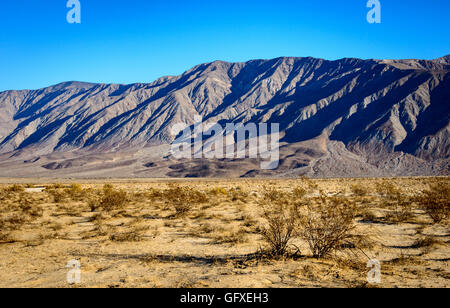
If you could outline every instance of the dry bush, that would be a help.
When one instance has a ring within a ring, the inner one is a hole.
[[[360,184],[355,184],[350,187],[352,188],[350,188],[353,194],[358,197],[362,197],[366,196],[369,192],[369,189],[366,187]]]
[[[396,198],[398,194],[400,194],[399,190],[394,184],[389,181],[385,180],[381,182],[376,184],[376,192],[384,199],[391,199]]]
[[[303,200],[303,198],[307,195],[308,191],[302,187],[295,187],[293,190],[292,195],[294,199],[299,200]]]
[[[65,190],[66,194],[73,200],[75,201],[82,200],[85,193],[83,190],[82,186],[79,184],[71,184],[70,187]]]
[[[99,207],[106,211],[114,210],[118,209],[123,208],[126,203],[127,199],[127,194],[125,191],[121,190],[117,190],[110,184],[106,184],[103,189],[103,193],[99,204]]]
[[[318,258],[326,256],[333,251],[341,248],[346,241],[352,238],[351,231],[355,228],[354,219],[356,211],[355,205],[347,199],[342,197],[334,197],[328,198],[323,195],[315,200],[316,202],[307,206],[307,212],[300,220],[300,236],[308,243],[314,258]]]
[[[305,176],[303,176],[301,180],[305,186],[309,188],[307,190],[312,192],[316,191],[319,187],[317,183],[313,180]]]
[[[208,202],[208,198],[206,194],[202,192],[186,187],[182,187],[174,185],[171,185],[170,188],[162,192],[161,198],[174,207],[176,213],[175,216],[180,217],[186,215],[190,211],[194,205],[198,204],[202,204]]]
[[[22,186],[17,184],[13,184],[15,185],[10,186],[5,189],[5,191],[10,192],[24,192],[25,188]]]
[[[268,254],[274,257],[281,257],[287,255],[290,242],[295,233],[297,213],[297,209],[291,206],[285,207],[281,205],[277,205],[273,209],[265,211],[264,215],[267,225],[261,228],[261,234],[268,246],[267,251]]]
[[[376,189],[381,198],[382,205],[390,209],[390,211],[387,215],[385,219],[388,221],[393,223],[406,222],[413,217],[413,200],[409,197],[403,194],[401,190],[396,186],[392,183],[388,181],[384,181],[377,184]]]
[[[25,194],[21,194],[19,197],[19,202],[18,200],[19,207],[24,214],[33,217],[42,217],[43,215],[43,211],[42,207],[37,204],[34,204],[34,201],[29,195]]]
[[[148,192],[149,199],[150,198],[154,200],[155,199],[160,199],[164,196],[164,192],[161,190],[153,188],[150,188]]]
[[[263,200],[266,202],[275,202],[280,203],[285,202],[283,203],[288,203],[290,198],[289,194],[283,191],[273,188],[266,188],[265,186],[263,194]]]
[[[411,198],[403,197],[400,194],[396,199],[396,200],[391,201],[389,206],[392,210],[386,215],[385,219],[389,222],[395,223],[408,222],[414,216],[412,210],[412,203],[410,199]]]
[[[50,196],[52,196],[54,204],[55,203],[61,203],[65,202],[66,198],[67,198],[66,194],[63,190],[54,188],[47,189],[47,191]]]
[[[3,231],[10,231],[17,230],[21,229],[23,225],[27,222],[27,220],[25,216],[20,214],[21,213],[14,213],[0,218],[0,230]]]
[[[248,241],[247,237],[247,233],[243,230],[233,230],[231,231],[227,231],[223,233],[218,233],[212,236],[213,242],[215,244],[234,244],[245,243]]]
[[[139,242],[143,240],[145,232],[149,229],[147,226],[140,226],[134,225],[140,222],[139,221],[135,221],[130,227],[130,229],[126,231],[110,235],[109,239],[114,242]]]
[[[414,242],[415,243],[410,246],[413,248],[423,248],[428,249],[436,245],[438,245],[442,243],[442,242],[434,237],[430,236],[422,236]]]
[[[0,231],[10,231],[22,229],[26,223],[30,223],[43,216],[43,210],[41,206],[35,202],[31,195],[24,193],[15,194],[15,197],[12,203],[6,206],[2,206],[2,209],[0,217]]]
[[[222,195],[226,196],[228,193],[228,191],[224,188],[220,187],[216,187],[211,189],[207,192],[210,194],[214,196],[218,196]]]
[[[46,186],[46,190],[57,189],[62,189],[66,188],[66,185],[59,183],[56,183],[52,184],[48,186]]]
[[[439,223],[446,219],[450,217],[450,188],[449,181],[443,181],[429,185],[430,189],[423,192],[423,194],[418,199],[419,204],[435,223]]]
[[[259,231],[267,245],[266,252],[269,255],[273,257],[280,257],[288,255],[288,251],[291,240],[295,235],[299,207],[292,194],[271,188],[269,189],[266,188],[263,195],[263,198],[260,202],[264,209],[263,217],[266,221],[266,225],[262,226]]]
[[[7,193],[4,188],[0,188],[0,201],[2,201],[6,200],[8,196],[7,197]]]
[[[129,232],[118,233],[112,234],[109,238],[111,241],[116,242],[139,242],[143,240],[142,235],[138,233],[133,231],[129,231]]]
[[[233,202],[240,201],[244,203],[247,203],[248,193],[244,191],[239,187],[234,187],[236,188],[233,188],[228,191],[228,195],[229,199]]]
[[[95,212],[99,207],[102,198],[103,192],[104,191],[96,190],[89,190],[86,195],[86,202],[91,212]]]

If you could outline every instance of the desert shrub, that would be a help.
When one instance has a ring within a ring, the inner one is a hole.
[[[307,206],[307,213],[301,217],[299,235],[307,242],[314,257],[318,258],[326,256],[333,251],[341,248],[346,241],[352,237],[350,232],[356,227],[353,220],[356,212],[355,205],[347,199],[342,197],[334,197],[328,198],[323,195],[317,198],[315,202]]]
[[[13,184],[15,185],[12,185],[6,188],[5,191],[10,192],[22,192],[26,189],[22,186],[17,184]]]
[[[9,231],[21,229],[21,228],[26,222],[27,221],[25,216],[21,214],[17,213],[13,213],[12,215],[9,215],[5,217],[0,218],[0,226],[2,231],[9,230]]]
[[[5,189],[4,188],[0,188],[0,201],[2,201],[6,199],[7,197],[7,193]]]
[[[26,194],[21,194],[19,198],[19,207],[23,214],[28,215],[32,217],[42,217],[43,215],[43,211],[42,207],[37,204],[34,204],[34,203],[33,199]]]
[[[376,192],[380,195],[382,204],[385,207],[390,209],[390,212],[386,215],[386,220],[395,223],[401,222],[405,222],[409,220],[413,217],[413,203],[411,198],[402,193],[400,189],[392,183],[386,180],[376,185]]]
[[[299,204],[293,196],[293,193],[283,191],[272,188],[265,188],[260,204],[264,210],[263,217],[266,223],[257,230],[262,236],[267,246],[266,249],[266,253],[273,257],[287,256],[291,240],[295,236],[299,209]],[[303,195],[303,191],[299,192],[299,194]]]
[[[118,233],[110,235],[110,240],[114,242],[137,242],[142,241],[142,236],[138,233],[131,231],[132,232],[128,232]]]
[[[162,190],[157,189],[153,188],[150,188],[148,192],[148,194],[149,198],[154,199],[158,199],[162,198],[164,194]]]
[[[79,200],[83,195],[83,190],[81,185],[79,184],[71,184],[69,188],[66,189],[66,194],[73,200]]]
[[[264,201],[269,202],[283,203],[283,202],[287,203],[288,202],[290,198],[289,194],[283,191],[273,188],[264,188],[263,197]]]
[[[354,195],[359,197],[363,197],[367,195],[369,191],[367,188],[362,185],[358,184],[355,184],[351,186],[351,190]]]
[[[127,199],[127,194],[125,191],[121,190],[116,190],[112,185],[108,184],[106,184],[103,189],[103,194],[100,201],[99,205],[102,209],[106,211],[118,209],[122,208],[126,203]]]
[[[123,232],[111,234],[109,238],[111,241],[118,242],[138,242],[143,240],[145,232],[149,229],[147,226],[138,226],[134,224],[138,222],[138,220],[131,225],[129,230]]]
[[[307,194],[308,193],[307,190],[302,187],[295,187],[293,190],[292,194],[295,200],[296,199],[303,199]]]
[[[376,184],[376,191],[382,198],[386,199],[390,199],[395,198],[400,194],[400,190],[392,183],[390,181],[384,180],[381,182]]]
[[[243,230],[231,230],[233,231],[228,231],[221,233],[216,234],[212,236],[213,243],[216,244],[235,244],[244,243],[248,241],[247,237],[247,233]]]
[[[295,187],[291,192],[283,191],[272,188],[264,188],[263,197],[264,202],[274,202],[278,204],[282,203],[283,204],[297,204],[295,205],[303,204],[304,199],[308,192],[307,190],[301,187]]]
[[[448,181],[443,181],[431,185],[429,190],[424,191],[422,195],[418,199],[419,204],[435,223],[439,223],[446,219],[450,217],[450,186]]]
[[[87,204],[91,212],[95,212],[98,208],[100,203],[99,197],[97,196],[90,196],[87,200]]]
[[[66,197],[66,193],[63,190],[57,189],[50,188],[52,189],[47,189],[48,194],[51,196],[52,196],[54,204],[55,203],[61,203],[65,201],[67,196]]]
[[[171,187],[162,193],[162,198],[174,207],[177,217],[183,216],[191,210],[194,205],[206,203],[208,201],[208,197],[205,193],[186,187],[182,187],[174,185],[171,185]]]
[[[409,221],[413,217],[412,206],[412,201],[407,197],[399,194],[394,199],[389,202],[384,202],[392,209],[386,216],[386,220],[394,223],[405,222]]]
[[[211,189],[210,189],[208,193],[215,196],[226,195],[228,194],[228,191],[224,188],[220,187],[216,187]]]
[[[192,208],[192,204],[191,203],[183,202],[176,202],[173,204],[176,214],[176,216],[179,217],[186,215],[191,209]]]
[[[431,236],[422,236],[414,242],[411,246],[413,248],[429,248],[435,245],[441,244],[441,241],[440,241],[435,238]]]
[[[239,187],[234,187],[236,188],[233,188],[228,191],[228,195],[231,201],[235,202],[237,201],[246,202],[248,197],[248,193],[244,191]]]
[[[52,184],[48,186],[46,186],[46,190],[58,189],[62,189],[66,188],[66,185],[59,183],[54,183],[56,184]]]
[[[295,233],[297,214],[297,208],[293,206],[287,206],[280,204],[276,204],[271,208],[264,211],[264,218],[266,221],[266,226],[264,226],[259,230],[262,236],[267,245],[267,253],[274,257],[281,257],[287,254],[290,242]]]

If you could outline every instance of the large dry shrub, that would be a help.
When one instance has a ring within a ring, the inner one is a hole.
[[[436,224],[450,217],[450,186],[449,181],[441,181],[430,185],[430,189],[423,192],[422,196],[418,197],[418,201],[420,205],[427,213],[432,219]]]
[[[106,184],[103,189],[103,194],[100,201],[99,205],[103,210],[108,211],[122,208],[126,203],[127,199],[127,194],[125,191],[121,190],[116,190],[112,185],[108,184]]]
[[[379,195],[381,198],[389,200],[390,199],[395,199],[398,195],[400,192],[399,188],[390,181],[386,180],[384,180],[376,184],[376,191]]]
[[[46,190],[49,195],[53,198],[53,202],[56,203],[62,203],[66,200],[67,196],[65,191],[61,189],[57,188],[47,188]]]
[[[278,257],[284,256],[287,254],[291,239],[295,234],[297,211],[294,206],[275,205],[273,209],[265,211],[264,216],[266,222],[266,226],[262,227],[260,232],[268,246],[267,251],[271,256]]]
[[[204,193],[194,189],[186,187],[182,187],[175,185],[171,185],[168,189],[163,192],[161,196],[165,201],[172,205],[175,210],[177,217],[183,216],[191,210],[194,205],[206,203],[208,199],[207,195]]]
[[[327,197],[322,195],[312,203],[308,205],[306,213],[300,219],[300,227],[299,234],[308,244],[314,257],[318,258],[326,256],[333,251],[342,247],[344,243],[352,237],[351,232],[355,227],[354,220],[356,209],[354,204],[347,199],[342,197]]]
[[[304,197],[304,192],[299,190],[292,193],[286,192],[272,188],[265,188],[262,201],[261,199],[259,204],[263,207],[264,211],[263,217],[266,223],[260,229],[260,233],[266,243],[266,253],[272,257],[280,257],[288,255],[289,246],[292,239],[296,234],[296,230],[298,218],[298,212],[300,204],[298,198]]]
[[[65,190],[66,193],[72,200],[77,201],[83,199],[84,192],[82,186],[79,184],[71,184],[70,187]]]

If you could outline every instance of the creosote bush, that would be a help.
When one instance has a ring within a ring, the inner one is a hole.
[[[103,210],[107,211],[119,209],[123,207],[126,203],[127,199],[127,194],[125,191],[121,190],[117,190],[110,184],[106,184],[103,188],[103,192],[99,205]],[[90,204],[92,210],[92,203],[91,205]]]
[[[15,184],[11,186],[10,186],[5,189],[6,192],[22,192],[26,189],[21,185]]]
[[[66,193],[71,199],[76,201],[83,198],[83,190],[81,185],[79,184],[71,184],[69,188],[66,189]]]
[[[170,185],[169,189],[163,191],[158,194],[158,198],[160,198],[165,201],[172,206],[175,210],[175,216],[180,217],[185,215],[191,210],[194,205],[199,204],[204,204],[209,200],[206,194],[197,190],[191,188],[185,187],[181,187],[177,185]]]
[[[259,232],[262,236],[267,245],[266,253],[272,257],[280,257],[287,256],[291,240],[296,235],[296,231],[298,219],[298,212],[301,204],[300,200],[307,193],[300,188],[296,189],[292,192],[287,192],[271,188],[265,188],[261,202],[261,205],[264,209],[263,218],[267,221],[265,225],[259,228]]]
[[[277,204],[270,209],[266,209],[264,213],[264,217],[268,224],[262,228],[260,232],[268,246],[267,253],[274,257],[281,257],[287,255],[290,242],[295,233],[297,218],[297,207],[290,205]]]
[[[314,257],[319,258],[323,257],[336,250],[342,247],[345,242],[351,238],[351,231],[355,228],[354,219],[356,211],[355,205],[347,199],[342,197],[327,197],[323,195],[307,206],[307,213],[300,218],[300,227],[299,234],[308,244]]]
[[[65,202],[66,198],[66,194],[63,190],[56,188],[51,188],[46,190],[50,196],[52,196],[54,204],[55,203],[60,203]]]
[[[446,219],[450,218],[450,186],[449,181],[442,181],[430,185],[430,189],[423,192],[423,194],[418,199],[419,204],[435,223],[439,223]]]
[[[382,182],[377,184],[376,189],[381,198],[382,205],[392,210],[387,214],[386,219],[387,220],[394,223],[405,222],[409,220],[413,217],[412,209],[413,201],[410,197],[406,195],[396,186],[392,183],[386,180]]]
[[[350,188],[353,194],[358,197],[363,197],[367,195],[369,191],[367,188],[359,184],[355,184],[350,187],[352,188]]]

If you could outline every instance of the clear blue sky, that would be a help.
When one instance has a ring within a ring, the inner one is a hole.
[[[66,81],[76,80],[93,82],[116,83],[150,82],[163,75],[177,75],[197,64],[216,60],[237,61],[284,56],[310,56],[332,59],[347,57],[372,58],[436,58],[450,53],[450,0],[382,0],[382,23],[378,25],[368,24],[366,20],[367,11],[366,0],[222,0],[80,0],[82,7],[82,23],[78,25],[66,23],[67,0],[0,0],[0,91],[8,89],[34,89]]]

